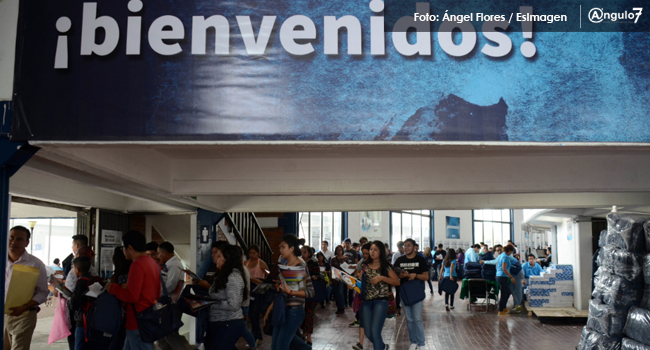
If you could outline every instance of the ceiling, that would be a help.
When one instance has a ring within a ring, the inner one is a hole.
[[[36,205],[32,205],[12,202],[10,210],[10,217],[13,218],[77,218],[77,212],[60,209]]]
[[[612,205],[641,207],[650,205],[650,144],[525,143],[407,142],[236,142],[141,143],[77,143],[33,143],[42,148],[12,179],[11,194],[81,206],[89,206],[128,212],[166,213],[191,211],[198,207],[214,211],[266,212],[395,210],[399,209],[552,208],[606,208]]]

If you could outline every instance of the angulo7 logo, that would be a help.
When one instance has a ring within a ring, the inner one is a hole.
[[[612,22],[615,22],[619,20],[630,20],[634,19],[634,23],[638,23],[637,22],[642,13],[642,7],[634,7],[632,12],[625,11],[620,13],[612,12],[604,12],[603,8],[592,8],[588,14],[588,18],[591,22],[596,23],[600,23],[604,20],[608,20]]]

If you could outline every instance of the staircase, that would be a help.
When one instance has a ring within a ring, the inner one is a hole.
[[[260,254],[259,258],[266,262],[270,267],[274,262],[272,259],[273,252],[270,245],[255,216],[254,213],[225,213],[225,218],[231,228],[238,243],[242,248],[246,254],[249,246],[254,244],[260,246]]]

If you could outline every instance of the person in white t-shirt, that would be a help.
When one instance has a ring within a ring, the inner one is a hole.
[[[321,251],[326,259],[327,262],[330,262],[331,258],[334,256],[334,252],[328,249],[329,245],[329,243],[327,240],[323,240],[321,244]]]

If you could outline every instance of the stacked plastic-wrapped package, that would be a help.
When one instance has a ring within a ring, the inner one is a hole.
[[[626,338],[623,345],[624,333],[637,334],[636,327],[643,321],[630,323],[630,315],[640,315],[633,310],[643,310],[635,307],[642,304],[644,275],[643,271],[646,251],[646,237],[643,225],[650,218],[638,216],[622,216],[615,213],[607,215],[608,227],[606,234],[602,232],[599,242],[600,250],[597,260],[599,267],[595,275],[595,288],[589,303],[589,315],[587,325],[583,330],[581,341],[579,346],[579,350],[589,350],[593,349],[604,350],[633,349],[637,350],[646,349],[638,345],[646,346],[642,339],[637,339],[628,334],[631,339]],[[650,322],[645,326],[650,327]]]
[[[466,262],[464,265],[464,278],[469,279],[474,278],[478,279],[482,278],[482,265],[478,262]]]
[[[496,265],[484,264],[482,266],[482,278],[486,280],[496,281]]]
[[[572,307],[574,299],[573,265],[553,265],[547,269],[539,276],[531,276],[527,297],[531,307]]]
[[[643,286],[642,297],[638,307],[632,307],[628,313],[624,330],[625,338],[623,338],[622,345],[622,349],[631,350],[650,350],[650,254],[643,256],[642,265]],[[644,225],[646,253],[650,251],[650,221],[646,221]]]

